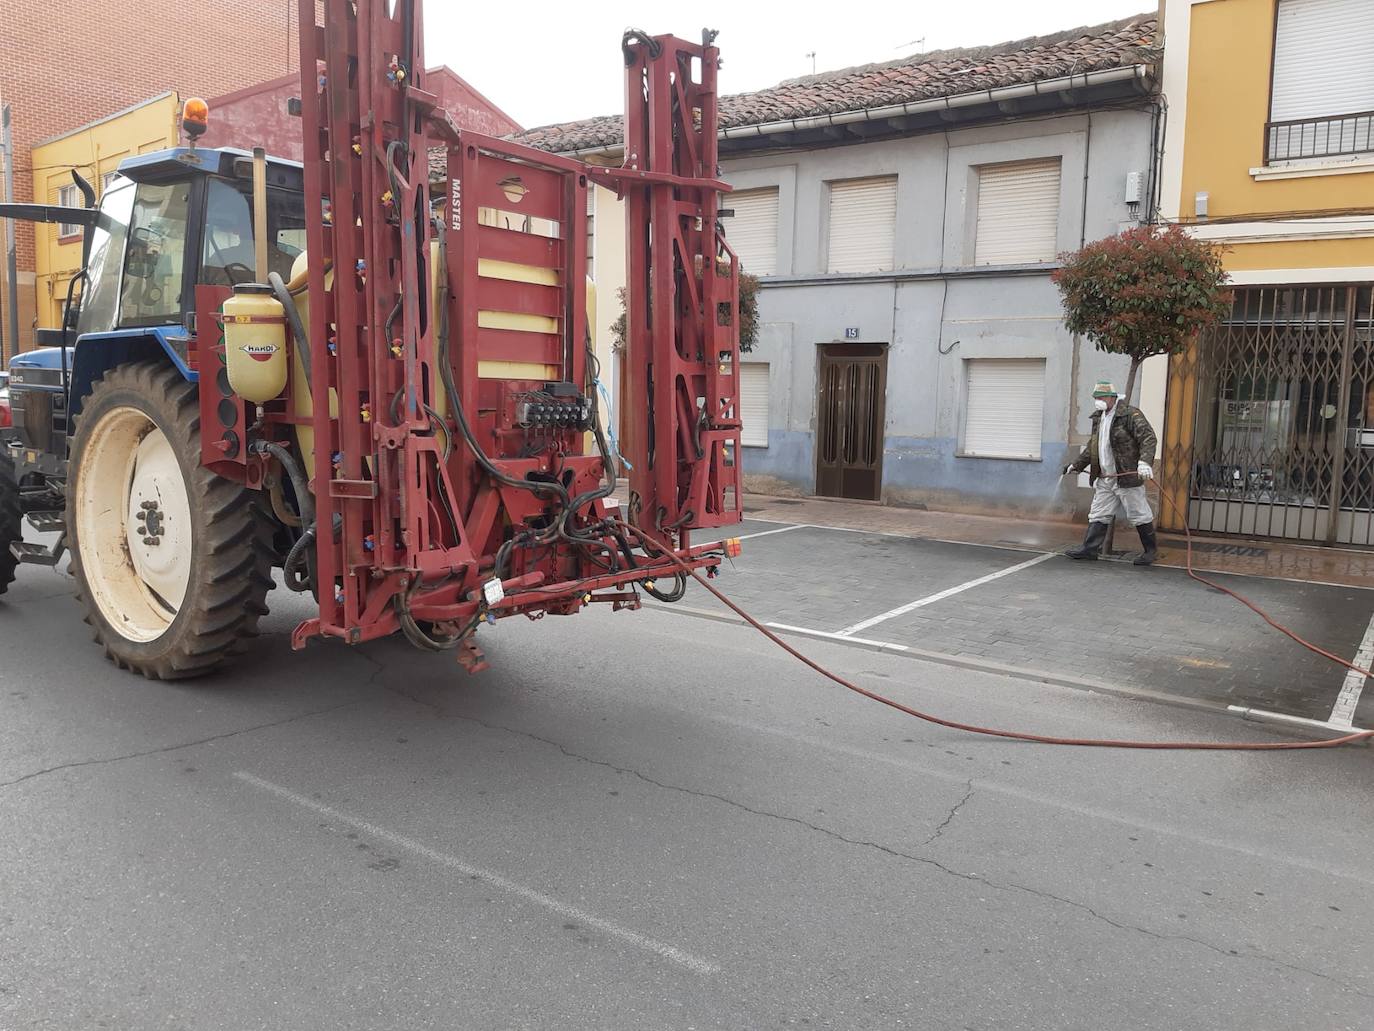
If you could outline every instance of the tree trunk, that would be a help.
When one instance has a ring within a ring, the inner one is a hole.
[[[1141,359],[1132,356],[1124,395],[1117,403],[1133,404],[1134,389],[1139,369],[1142,363]],[[1117,520],[1113,518],[1103,546],[1103,553],[1108,556],[1116,554],[1114,543],[1114,537]],[[1118,469],[1118,473],[1123,471]]]
[[[1140,358],[1132,357],[1127,380],[1125,393],[1123,399],[1128,404],[1134,404],[1134,389],[1138,374],[1142,361]]]

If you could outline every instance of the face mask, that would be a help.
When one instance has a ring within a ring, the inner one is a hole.
[[[1103,399],[1096,399],[1094,403],[1096,410],[1100,412],[1105,412],[1107,409],[1107,402]]]

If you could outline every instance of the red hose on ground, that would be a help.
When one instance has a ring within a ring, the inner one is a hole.
[[[879,693],[866,689],[831,671],[789,644],[731,600],[697,572],[678,559],[674,553],[667,552],[683,569],[720,601],[773,643],[819,674],[846,689],[928,723],[981,735],[1046,744],[1085,747],[1161,750],[1249,751],[1289,751],[1338,747],[1374,737],[1374,730],[1364,730],[1329,739],[1298,742],[1261,742],[1149,741],[1061,737],[992,728],[948,719],[916,709]],[[1185,516],[1183,523],[1187,542],[1186,571],[1190,577],[1239,601],[1261,616],[1265,621],[1304,647],[1342,666],[1368,677],[1374,674],[1308,641],[1275,620],[1249,599],[1198,574],[1193,568],[1192,539]]]

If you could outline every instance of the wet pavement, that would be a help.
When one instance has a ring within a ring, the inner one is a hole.
[[[1356,726],[1374,726],[1374,697],[1344,668],[1297,645],[1232,598],[1196,582],[1178,567],[1137,568],[1128,562],[1075,562],[1047,550],[939,540],[927,536],[764,520],[794,508],[775,504],[750,507],[749,519],[730,535],[742,536],[744,551],[720,582],[723,589],[756,617],[800,633],[925,656],[941,655],[973,668],[999,668],[1056,682],[1220,708],[1236,706],[1326,722],[1343,709]],[[1362,645],[1374,640],[1374,589],[1214,572],[1215,582],[1244,594],[1297,634],[1348,660],[1357,661]],[[691,591],[684,606],[722,615],[726,609],[700,590]],[[872,508],[873,522],[891,521],[893,510]],[[936,531],[940,525],[928,520],[907,530]],[[809,503],[802,514],[814,515],[819,503]],[[1037,528],[1013,526],[1023,537]]]
[[[1059,550],[1081,541],[1084,525],[1060,521],[1040,521],[940,512],[816,498],[783,498],[761,495],[745,495],[746,515],[757,519],[867,530],[904,536],[1036,550]],[[1194,535],[1194,567],[1198,570],[1302,580],[1359,587],[1374,587],[1374,550],[1331,548],[1267,540],[1259,541]],[[1181,568],[1186,565],[1186,543],[1182,535],[1161,534],[1162,565]],[[1127,553],[1140,550],[1137,536],[1122,524],[1116,533],[1116,548]]]

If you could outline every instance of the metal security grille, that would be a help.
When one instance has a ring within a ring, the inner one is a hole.
[[[1186,357],[1180,365],[1196,364],[1190,376],[1171,375],[1171,424],[1177,420],[1177,402],[1189,396],[1187,380],[1193,380],[1194,418],[1188,488],[1190,526],[1198,530],[1345,544],[1374,545],[1374,300],[1369,285],[1304,286],[1237,289],[1231,319],[1202,339],[1195,355]],[[1165,451],[1166,472],[1181,472],[1177,446]]]

